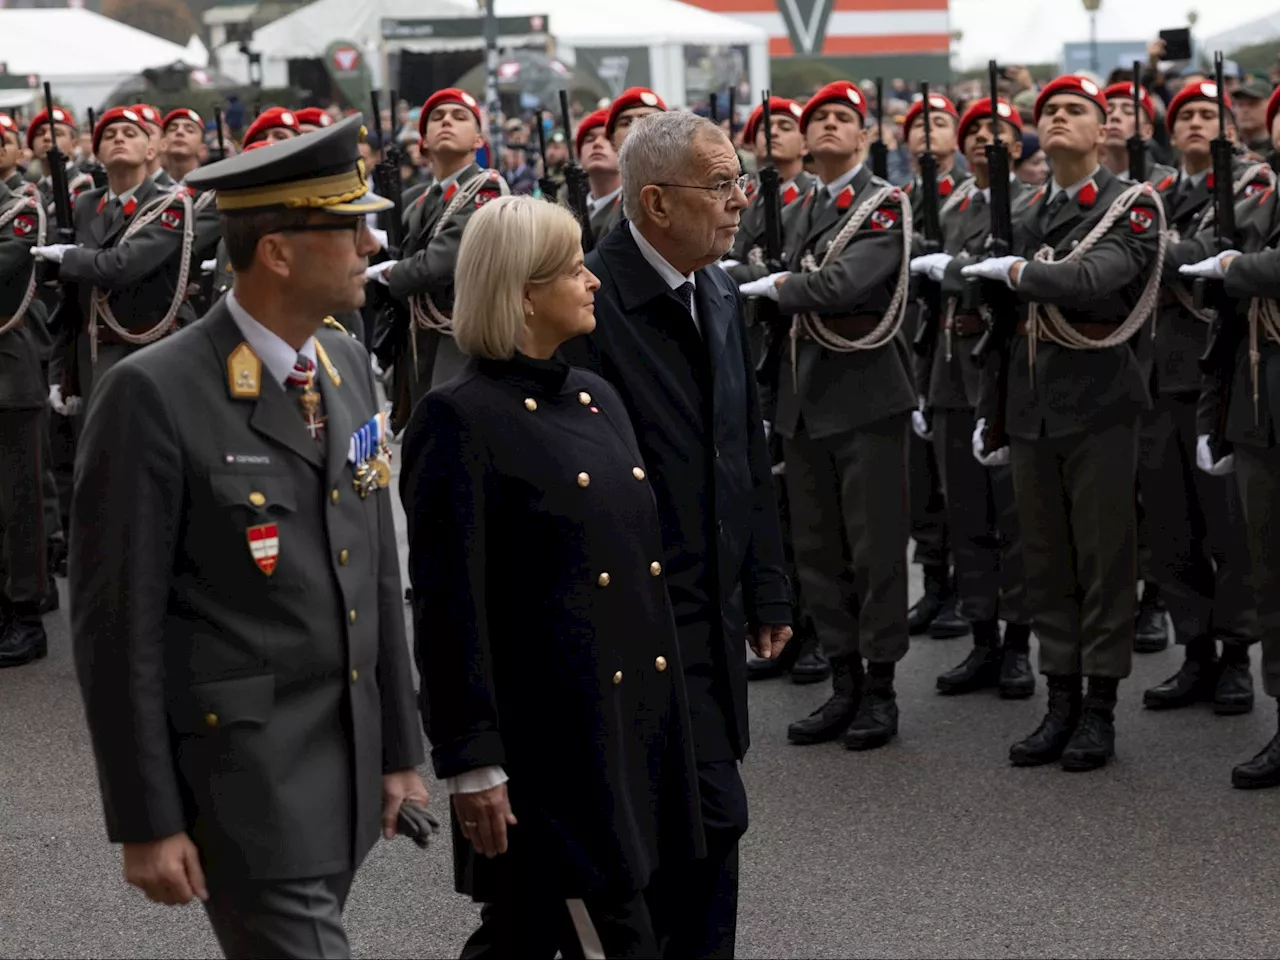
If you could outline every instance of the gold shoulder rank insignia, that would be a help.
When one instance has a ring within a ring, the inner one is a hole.
[[[330,360],[325,350],[317,339],[315,345],[317,357],[329,378],[335,387],[340,387],[342,382],[341,377],[336,368]]]
[[[233,399],[248,399],[260,397],[261,388],[261,360],[247,342],[242,342],[232,351],[227,360],[228,391]]]

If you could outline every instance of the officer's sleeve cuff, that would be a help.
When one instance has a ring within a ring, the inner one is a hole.
[[[444,782],[447,790],[450,795],[482,792],[507,782],[509,778],[501,766],[494,765],[470,771],[453,776],[445,778]]]

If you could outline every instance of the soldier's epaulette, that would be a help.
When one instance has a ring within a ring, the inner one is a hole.
[[[326,316],[323,321],[324,326],[334,329],[346,335],[355,339],[355,335],[346,329],[344,325],[331,316]]]

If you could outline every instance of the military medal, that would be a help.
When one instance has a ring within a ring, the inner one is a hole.
[[[321,397],[314,387],[314,371],[308,377],[304,391],[301,395],[300,400],[304,413],[306,426],[312,438],[318,440],[322,438],[326,418],[318,414],[321,403]]]
[[[353,487],[363,500],[376,489],[388,487],[391,477],[389,451],[386,444],[386,425],[385,414],[378,413],[352,434],[349,443],[348,461],[353,465]]]

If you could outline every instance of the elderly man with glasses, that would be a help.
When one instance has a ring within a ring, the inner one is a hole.
[[[619,391],[633,422],[658,504],[664,540],[663,564],[673,607],[688,694],[708,856],[696,861],[664,859],[650,885],[648,898],[655,928],[667,957],[732,956],[736,931],[738,842],[747,825],[746,795],[737,767],[748,746],[744,636],[763,658],[778,654],[790,636],[791,607],[767,450],[739,294],[725,272],[714,264],[732,246],[746,199],[738,158],[728,138],[714,123],[689,113],[659,112],[636,121],[619,155],[626,220],[601,241],[586,263],[602,284],[595,298],[596,330],[564,347],[567,359],[601,373]]]

